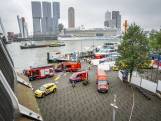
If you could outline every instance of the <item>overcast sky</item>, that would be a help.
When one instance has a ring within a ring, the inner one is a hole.
[[[122,23],[126,18],[130,24],[134,22],[142,27],[147,30],[148,29],[152,29],[152,28],[156,29],[160,28],[161,24],[161,0],[40,0],[43,1],[59,1],[60,3],[60,9],[61,17],[60,22],[64,24],[66,28],[67,26],[68,21],[67,15],[68,7],[69,7],[73,6],[75,9],[75,13],[76,17],[75,18],[77,28],[83,24],[86,28],[103,27],[104,17],[106,15],[104,15],[107,10],[111,11],[115,10],[119,10],[121,12],[122,18]],[[32,32],[32,21],[31,4],[31,0],[0,0],[0,18],[1,16],[3,22],[6,29],[6,31],[11,31],[18,32],[18,25],[16,16],[18,15],[20,16],[24,16],[26,19],[30,33]],[[37,1],[39,0],[35,0],[33,1]]]

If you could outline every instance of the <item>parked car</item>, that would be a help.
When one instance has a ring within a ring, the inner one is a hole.
[[[78,82],[88,80],[88,71],[80,71],[82,72],[77,72],[72,74],[72,75],[69,79],[69,80],[72,84],[73,80],[74,82]]]
[[[35,97],[43,97],[51,93],[56,93],[57,87],[55,84],[56,83],[48,83],[43,85],[41,87],[35,91]]]
[[[119,69],[119,67],[115,65],[112,67],[112,71],[118,71]]]
[[[97,91],[100,92],[107,93],[109,89],[109,83],[107,75],[105,71],[103,70],[98,69],[97,72],[97,77],[96,81],[97,87]]]

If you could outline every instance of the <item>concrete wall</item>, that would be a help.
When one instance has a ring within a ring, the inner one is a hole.
[[[157,83],[155,83],[151,81],[144,79],[142,79],[141,86],[141,87],[150,91],[154,93],[156,93]]]
[[[14,110],[13,109],[12,102],[7,92],[3,86],[1,82],[3,80],[0,80],[0,121],[13,121],[14,117]]]
[[[157,89],[160,93],[161,91],[161,80],[158,80],[158,84]]]
[[[2,81],[4,81],[1,77],[0,75],[0,121],[13,121],[14,119],[14,111],[11,99],[7,92],[7,91],[4,87],[2,83]],[[13,91],[14,89],[14,82],[15,80],[12,68],[11,64],[12,65],[13,65],[12,61],[7,50],[5,45],[2,40],[2,42],[0,42],[0,69],[2,72],[8,83],[12,89]],[[10,60],[11,62],[8,61]],[[7,57],[8,55],[8,59]]]
[[[12,68],[10,62],[9,62],[7,57],[3,49],[4,46],[4,48],[7,53],[9,58],[12,59],[10,57],[5,45],[3,44],[4,45],[0,44],[0,69],[4,75],[9,84],[14,91],[14,77]],[[13,66],[13,64],[12,60],[11,60],[12,64]]]
[[[158,81],[158,83],[152,82],[152,81],[141,78],[139,74],[137,72],[133,72],[133,74],[132,78],[131,83],[135,85],[143,88],[154,93],[156,93],[157,89],[159,91],[161,91],[161,81]],[[119,70],[118,75],[119,79],[120,78],[121,81],[122,79],[122,74]]]

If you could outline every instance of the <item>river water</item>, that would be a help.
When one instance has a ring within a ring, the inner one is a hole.
[[[41,48],[27,49],[20,49],[21,42],[17,42],[10,44],[8,44],[7,47],[11,56],[12,59],[14,63],[15,69],[18,71],[22,71],[22,70],[31,66],[34,67],[36,66],[47,65],[47,52],[58,51],[62,53],[69,53],[71,52],[85,50],[85,49],[93,46],[94,45],[95,47],[100,46],[107,42],[117,42],[120,40],[116,39],[108,40],[110,39],[106,40],[60,40],[66,44],[66,46],[58,47],[45,47]],[[35,41],[32,43],[39,44],[48,44],[53,42],[55,41]]]

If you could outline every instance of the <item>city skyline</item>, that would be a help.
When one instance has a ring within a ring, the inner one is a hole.
[[[131,1],[127,0],[121,1],[119,2],[115,0],[114,1],[102,0],[101,2],[97,0],[80,0],[82,1],[76,0],[56,0],[60,2],[60,9],[61,14],[60,19],[60,23],[64,24],[67,29],[68,25],[68,17],[67,10],[68,12],[68,7],[72,6],[75,8],[75,12],[77,13],[75,17],[77,18],[76,25],[79,26],[83,25],[87,28],[103,27],[104,15],[108,8],[109,11],[115,10],[116,11],[120,11],[120,12],[122,16],[122,23],[126,18],[130,24],[134,22],[139,25],[145,29],[150,29],[154,28],[155,29],[159,29],[161,25],[160,23],[161,17],[161,12],[160,14],[161,9],[160,6],[161,2],[160,0],[150,1],[141,0],[139,5],[136,1],[132,0]],[[25,1],[19,0],[7,0],[3,1],[1,0],[0,11],[5,11],[0,13],[0,15],[3,21],[4,21],[4,25],[6,29],[6,31],[13,31],[18,32],[18,25],[16,21],[16,17],[17,15],[24,16],[28,22],[29,30],[30,34],[32,31],[32,18],[31,5],[31,1],[23,0]],[[46,0],[50,2],[52,1],[50,0]]]

